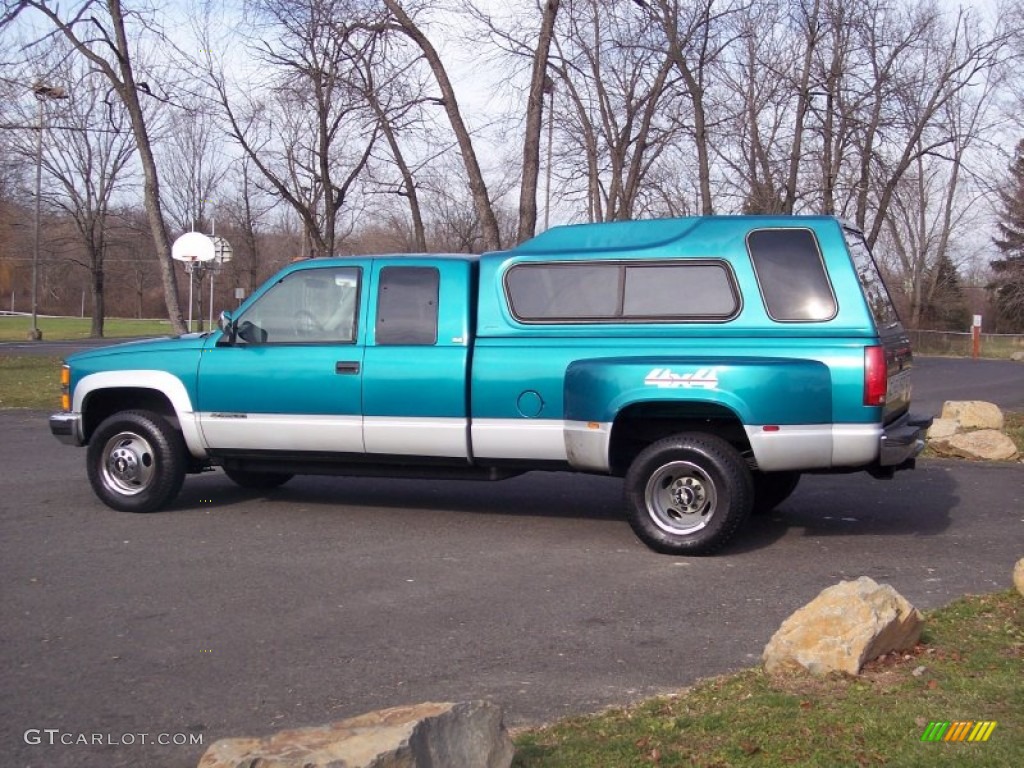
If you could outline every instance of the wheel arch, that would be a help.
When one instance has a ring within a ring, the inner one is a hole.
[[[84,376],[74,388],[73,410],[82,414],[83,436],[86,443],[102,421],[116,412],[130,410],[145,410],[158,414],[182,434],[189,452],[196,458],[206,458],[207,454],[192,409],[191,399],[182,381],[167,371],[137,370],[100,372]]]
[[[740,454],[749,459],[752,455],[751,446],[741,419],[734,410],[720,403],[690,400],[636,401],[620,409],[615,415],[609,440],[609,466],[613,475],[623,476],[638,454],[648,446],[664,438],[683,432],[698,432],[716,435],[731,444]]]

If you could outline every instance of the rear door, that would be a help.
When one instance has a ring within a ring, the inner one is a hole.
[[[405,257],[400,260],[374,262],[371,289],[373,311],[368,319],[363,378],[363,435],[367,453],[394,456],[422,456],[469,459],[467,387],[470,344],[471,279],[475,263],[462,259],[424,259]]]
[[[885,354],[887,378],[886,401],[884,407],[884,420],[886,424],[897,418],[909,409],[911,394],[910,371],[912,367],[912,354],[910,340],[902,324],[870,250],[862,234],[854,229],[844,227],[844,235],[853,258],[860,285],[874,320],[879,338]]]

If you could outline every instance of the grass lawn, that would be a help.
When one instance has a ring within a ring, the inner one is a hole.
[[[59,374],[61,358],[30,355],[18,355],[10,356],[0,355],[0,409],[23,408],[56,411],[60,410],[60,389]]]
[[[1024,750],[1024,597],[1013,591],[991,595],[968,597],[927,615],[923,642],[910,653],[891,655],[868,665],[859,677],[837,675],[821,678],[798,674],[772,679],[759,668],[705,681],[678,695],[653,699],[636,706],[568,720],[517,734],[515,768],[592,768],[698,766],[707,768],[809,766],[1020,766]],[[921,739],[931,723],[939,721],[997,721],[987,742],[926,742]]]
[[[107,318],[104,323],[104,337],[109,338],[138,337],[153,337],[170,335],[172,331],[168,320]],[[89,318],[59,317],[38,317],[38,327],[42,332],[44,340],[71,340],[89,338],[91,322]],[[0,341],[23,341],[27,339],[31,324],[31,316],[0,316]]]

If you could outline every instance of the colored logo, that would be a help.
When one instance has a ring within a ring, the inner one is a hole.
[[[648,373],[644,381],[644,385],[660,388],[692,388],[715,389],[718,385],[717,369],[713,367],[696,370],[690,373],[678,374],[667,368],[655,368]]]
[[[940,741],[953,742],[978,742],[987,741],[997,725],[996,721],[942,721],[930,723],[921,737],[921,741],[936,742]]]

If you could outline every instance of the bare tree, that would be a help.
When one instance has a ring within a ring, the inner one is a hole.
[[[70,256],[71,261],[85,268],[89,275],[91,298],[91,337],[102,337],[106,310],[105,306],[106,258],[112,206],[115,197],[125,182],[136,147],[125,110],[119,102],[106,101],[106,89],[86,72],[69,72],[66,89],[69,97],[42,147],[41,163],[44,171],[57,185],[46,184],[44,195],[56,208],[65,212],[74,225],[85,258]],[[27,146],[23,153],[30,155],[35,151]]]
[[[369,177],[377,189],[387,194],[399,196],[407,201],[412,227],[411,249],[422,252],[428,248],[417,175],[427,161],[418,161],[403,141],[407,134],[414,135],[411,143],[427,148],[433,143],[424,124],[423,105],[436,102],[425,95],[426,86],[415,77],[415,58],[398,49],[389,35],[381,34],[374,38],[354,65],[353,75],[385,141],[387,157],[372,156],[368,165]],[[384,169],[392,165],[399,172],[397,181]]]
[[[559,122],[564,139],[575,149],[574,175],[584,180],[587,216],[591,221],[631,219],[648,177],[662,153],[679,137],[680,123],[674,116],[678,105],[669,99],[675,85],[670,78],[674,62],[662,43],[660,24],[628,2],[605,2],[586,0],[569,6],[556,30],[550,66],[557,75],[556,90],[563,108]]]
[[[236,285],[244,290],[247,295],[252,293],[266,275],[263,236],[268,215],[276,206],[278,201],[261,190],[256,184],[254,169],[250,158],[243,156],[236,166],[235,195],[230,197],[221,197],[222,210],[226,215],[226,223],[237,237],[233,237],[234,257],[228,270],[234,275]]]
[[[728,19],[741,8],[740,0],[701,0],[697,2],[682,2],[675,0],[635,0],[663,30],[665,46],[669,60],[679,74],[690,101],[692,124],[692,139],[696,153],[701,214],[708,215],[714,213],[715,207],[712,193],[711,150],[712,137],[710,131],[707,99],[709,90],[710,73],[715,63],[733,42],[729,34]],[[801,118],[798,110],[798,124]]]
[[[399,28],[421,50],[441,93],[440,102],[445,110],[461,154],[477,218],[482,232],[484,250],[496,250],[501,247],[500,229],[475,150],[471,136],[459,106],[455,91],[441,57],[430,39],[397,0],[382,0]]]
[[[560,0],[543,0],[540,28],[532,55],[530,84],[527,98],[525,128],[523,143],[522,176],[519,204],[519,217],[516,240],[522,242],[534,236],[536,230],[538,209],[537,196],[539,178],[541,137],[544,96],[547,89],[551,84],[548,72],[548,59],[554,33],[554,27],[559,10]]]
[[[124,7],[120,0],[80,0],[65,7],[43,0],[20,0],[7,4],[0,22],[11,23],[27,11],[35,11],[48,21],[56,34],[64,38],[70,46],[104,77],[125,108],[129,118],[144,176],[144,198],[148,220],[160,263],[166,306],[173,329],[179,334],[185,331],[171,255],[171,244],[162,214],[157,166],[151,144],[147,115],[143,107],[143,98],[154,95],[155,91],[148,82],[139,80],[136,71],[136,52],[129,40],[137,41],[150,29],[143,14]]]
[[[209,110],[198,108],[177,111],[169,118],[158,148],[159,156],[164,170],[162,191],[164,207],[172,223],[179,232],[186,232],[198,227],[200,231],[210,231],[212,212],[219,201],[221,185],[227,175],[227,160],[222,140],[223,135]]]

